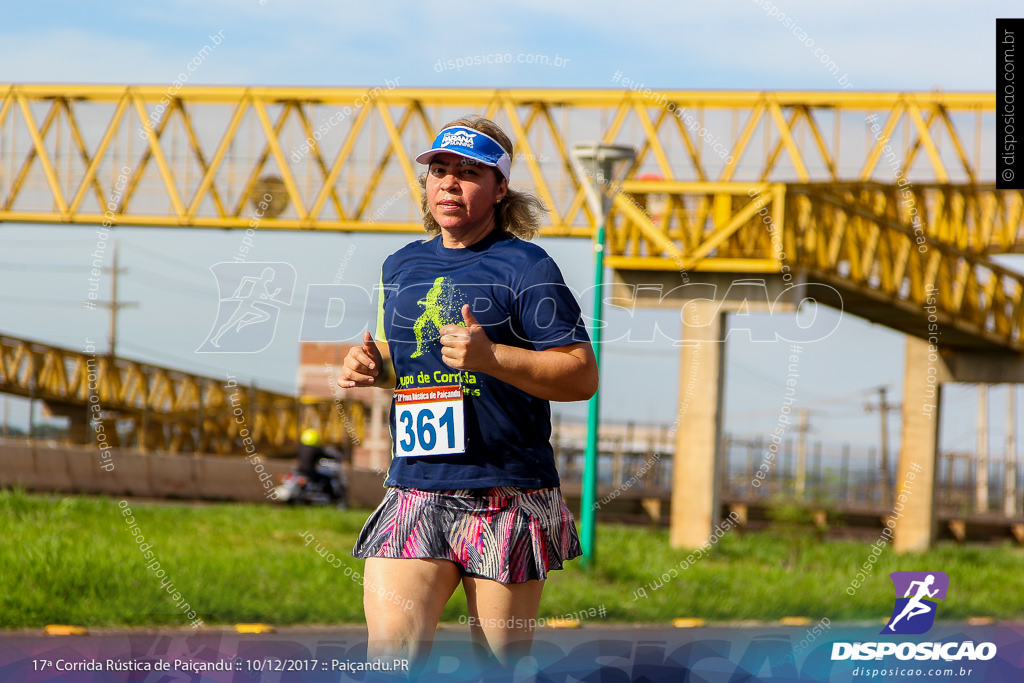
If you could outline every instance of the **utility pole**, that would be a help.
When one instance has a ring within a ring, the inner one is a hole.
[[[138,302],[122,302],[118,300],[118,278],[120,274],[129,272],[126,268],[118,268],[117,242],[112,244],[112,267],[102,267],[102,271],[111,273],[111,297],[109,302],[97,302],[97,305],[107,308],[110,312],[108,336],[108,354],[111,359],[115,358],[116,351],[117,329],[117,314],[120,309],[138,307]]]
[[[987,438],[988,418],[987,398],[988,394],[988,384],[979,384],[979,391],[977,421],[977,449],[975,495],[975,511],[983,513],[988,511],[988,442]]]
[[[1004,515],[1008,517],[1014,517],[1016,506],[1016,440],[1015,433],[1016,407],[1016,384],[1008,384],[1007,420],[1007,432],[1004,474]]]
[[[872,412],[876,410],[880,413],[880,436],[881,440],[880,451],[880,469],[882,474],[883,488],[882,502],[886,507],[892,502],[893,485],[889,461],[889,433],[888,416],[890,411],[896,411],[901,409],[901,404],[890,404],[887,398],[888,386],[879,386],[878,391],[879,397],[877,405],[869,403],[865,405],[866,412]]]
[[[810,430],[809,417],[809,411],[805,408],[798,409],[799,421],[797,427],[798,434],[795,492],[798,499],[803,499],[805,495],[806,483],[806,470],[807,434]]]

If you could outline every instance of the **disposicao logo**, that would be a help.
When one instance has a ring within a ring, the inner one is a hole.
[[[896,599],[889,621],[879,634],[894,636],[920,635],[927,632],[933,627],[938,606],[937,600],[946,600],[950,577],[940,571],[902,571],[889,574],[895,590]],[[894,655],[900,660],[937,660],[950,661],[967,660],[972,661],[992,659],[997,653],[997,647],[991,642],[975,643],[971,641],[959,642],[890,642],[833,642],[831,660],[878,660]]]
[[[946,600],[949,583],[948,575],[940,571],[915,572],[911,571],[901,571],[889,574],[896,592],[896,601],[888,625],[879,633],[884,634],[917,635],[924,634],[933,626],[938,605],[934,600]]]

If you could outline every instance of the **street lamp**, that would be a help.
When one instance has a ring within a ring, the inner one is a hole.
[[[617,176],[635,156],[635,149],[625,146],[601,145],[596,143],[573,146],[572,157],[582,178],[588,202],[597,222],[593,246],[595,256],[593,322],[591,334],[595,356],[600,368],[601,338],[603,319],[604,249],[605,221],[614,199],[611,189]],[[589,402],[587,436],[582,484],[581,515],[580,525],[581,529],[582,562],[585,567],[594,563],[596,552],[596,507],[600,391],[599,387]]]

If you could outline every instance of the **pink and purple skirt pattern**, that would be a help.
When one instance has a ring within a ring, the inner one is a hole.
[[[449,560],[455,563],[464,575],[485,578],[508,584],[545,579],[549,571],[562,568],[563,563],[582,554],[574,521],[557,488],[525,490],[513,486],[474,490],[428,491],[391,486],[380,505],[367,520],[353,549],[354,557],[407,558],[427,558]]]

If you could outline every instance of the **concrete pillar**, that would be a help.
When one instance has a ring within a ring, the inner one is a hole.
[[[671,507],[670,543],[672,547],[692,549],[698,548],[708,541],[719,517],[720,438],[723,413],[725,316],[720,301],[701,299],[683,303],[684,338],[681,354],[678,419],[676,428]]]
[[[935,346],[922,339],[908,336],[906,341],[904,388],[903,394],[901,447],[894,496],[894,550],[899,553],[927,551],[935,535],[936,526],[934,501],[941,405],[942,383],[952,381],[953,377],[947,361]]]
[[[719,452],[723,410],[726,312],[735,312],[733,333],[754,335],[758,333],[744,326],[743,316],[756,312],[792,313],[797,302],[791,299],[786,282],[780,274],[767,274],[757,277],[735,273],[688,273],[617,270],[613,271],[614,298],[623,306],[667,308],[679,312],[683,325],[678,410],[675,425],[675,453],[673,461],[670,540],[672,547],[697,548],[707,542],[718,520],[720,504],[719,488],[724,468],[724,455]],[[766,341],[776,341],[776,335],[771,335]]]
[[[89,444],[92,440],[92,432],[90,424],[90,414],[88,406],[83,407],[66,404],[44,403],[45,410],[49,415],[67,417],[69,421],[66,442],[70,444]]]
[[[977,450],[975,488],[975,513],[988,513],[989,503],[989,475],[988,462],[989,458],[988,445],[988,385],[983,383],[978,386],[977,439]]]

